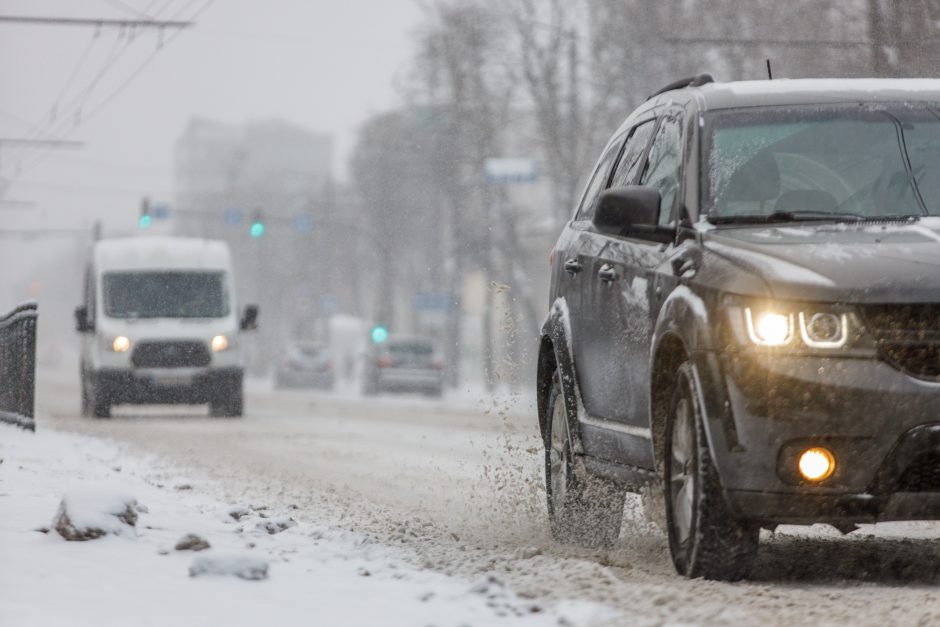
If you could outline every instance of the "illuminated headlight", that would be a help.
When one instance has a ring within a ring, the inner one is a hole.
[[[848,322],[846,314],[839,315],[829,312],[806,313],[801,311],[799,315],[800,330],[802,339],[808,346],[816,348],[838,348],[845,345],[847,338],[847,332]]]
[[[843,348],[851,342],[857,343],[859,339],[852,336],[854,316],[843,308],[800,303],[769,302],[765,304],[742,305],[741,309],[732,308],[732,315],[740,316],[743,310],[744,326],[740,338],[752,344],[765,347],[784,347],[832,350]]]
[[[131,344],[129,339],[125,336],[118,336],[113,339],[112,344],[112,351],[121,353],[126,352],[130,349]]]
[[[224,351],[228,348],[229,344],[227,337],[224,335],[215,335],[211,340],[210,345],[213,351],[216,352]]]
[[[749,306],[744,309],[748,338],[756,344],[763,346],[782,346],[788,344],[792,338],[793,318],[791,314],[785,314],[771,311],[753,312]]]
[[[835,460],[833,454],[827,449],[820,447],[815,447],[804,451],[800,456],[798,460],[798,469],[803,478],[807,480],[816,482],[824,480],[831,476],[835,469]]]

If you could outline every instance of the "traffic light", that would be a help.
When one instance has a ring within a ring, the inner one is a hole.
[[[387,328],[381,325],[377,325],[371,329],[371,338],[374,344],[379,344],[384,343],[388,338],[389,334]]]
[[[153,220],[150,209],[150,201],[148,197],[143,197],[141,203],[140,215],[138,225],[140,229],[147,229],[151,224]]]
[[[259,238],[265,233],[265,226],[261,212],[260,210],[255,212],[252,222],[249,229],[249,235],[253,238]]]

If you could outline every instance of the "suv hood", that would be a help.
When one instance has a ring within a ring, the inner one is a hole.
[[[878,302],[940,302],[940,217],[927,217],[913,223],[823,223],[724,227],[707,231],[703,236],[704,249],[765,279],[773,298],[837,302],[873,303]]]

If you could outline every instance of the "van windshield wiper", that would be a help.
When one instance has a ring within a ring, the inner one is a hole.
[[[706,219],[714,224],[778,223],[806,221],[841,221],[854,222],[865,221],[869,217],[858,214],[842,212],[808,211],[796,210],[792,211],[777,211],[767,214],[719,215],[709,215]]]

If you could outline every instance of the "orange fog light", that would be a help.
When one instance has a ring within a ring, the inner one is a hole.
[[[814,447],[805,451],[799,456],[798,465],[799,472],[804,479],[816,482],[824,480],[831,476],[836,468],[835,459],[832,453],[827,449],[820,447]]]

